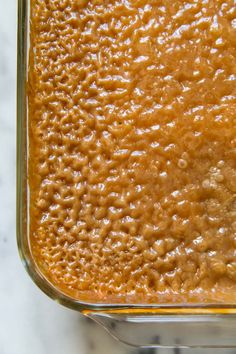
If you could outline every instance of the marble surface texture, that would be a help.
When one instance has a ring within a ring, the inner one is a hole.
[[[16,44],[16,27],[17,7],[16,0],[0,0],[0,114],[0,239],[0,354],[127,354],[182,353],[179,349],[172,350],[134,349],[117,342],[106,333],[102,328],[86,319],[77,313],[62,307],[48,298],[35,286],[26,273],[20,261],[17,251],[15,225],[15,168],[16,162],[15,151],[16,129]],[[190,353],[236,353],[236,350],[206,350],[202,351],[195,349]]]

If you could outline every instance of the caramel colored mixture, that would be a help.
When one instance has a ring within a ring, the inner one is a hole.
[[[221,302],[236,303],[236,6],[233,0],[31,0],[31,38],[28,91],[29,107],[29,164],[31,249],[35,261],[40,270],[55,287],[73,298],[89,302],[136,303]]]

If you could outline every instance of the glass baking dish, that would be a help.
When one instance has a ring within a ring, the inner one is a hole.
[[[26,269],[33,280],[39,287],[44,292],[50,297],[63,305],[78,311],[91,318],[103,326],[116,338],[130,345],[141,347],[213,347],[217,348],[236,347],[236,299],[234,304],[203,304],[177,304],[136,305],[116,304],[95,304],[81,302],[63,294],[52,285],[43,275],[37,267],[31,254],[29,242],[29,192],[27,178],[27,159],[28,147],[27,124],[27,67],[29,43],[29,18],[30,0],[18,0],[18,67],[17,90],[17,237],[20,256]]]

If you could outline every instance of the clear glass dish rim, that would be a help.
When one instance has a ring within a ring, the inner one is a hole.
[[[29,31],[29,16],[30,0],[18,0],[18,26],[17,49],[17,199],[17,213],[16,217],[18,250],[23,263],[29,275],[42,291],[50,297],[63,305],[72,309],[86,313],[97,311],[107,313],[146,314],[167,314],[171,315],[184,314],[194,314],[199,315],[210,314],[215,315],[236,314],[236,304],[223,304],[219,303],[205,304],[192,303],[184,304],[131,304],[119,303],[115,304],[99,303],[88,303],[79,301],[68,296],[61,292],[46,279],[36,266],[31,255],[28,239],[27,231],[24,230],[24,225],[27,224],[27,213],[25,205],[27,201],[27,106],[26,94],[28,45]]]

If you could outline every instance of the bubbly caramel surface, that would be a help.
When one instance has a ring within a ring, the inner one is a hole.
[[[36,263],[47,278],[62,292],[82,301],[123,303],[236,302],[236,5],[232,0],[31,0],[31,38],[28,91],[29,105],[29,163],[31,248]]]

